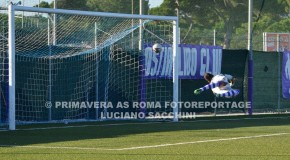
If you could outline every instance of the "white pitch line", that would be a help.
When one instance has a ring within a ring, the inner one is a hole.
[[[138,149],[155,148],[171,146],[183,145],[190,144],[205,143],[212,142],[229,141],[233,140],[248,139],[256,138],[267,137],[278,136],[290,134],[290,133],[277,133],[275,134],[260,135],[254,136],[237,137],[229,138],[216,139],[208,140],[197,141],[185,142],[176,143],[166,144],[154,145],[148,146],[144,146],[132,147],[116,149],[114,150],[133,150]]]
[[[237,137],[227,138],[217,139],[207,140],[193,141],[189,142],[185,142],[173,143],[156,145],[146,146],[140,146],[124,148],[101,148],[80,147],[66,147],[48,146],[30,146],[12,145],[0,145],[0,147],[9,147],[26,148],[30,148],[49,149],[61,149],[80,150],[94,150],[111,151],[115,151],[134,150],[140,149],[155,148],[166,147],[170,146],[174,146],[190,144],[206,143],[213,142],[230,141],[234,140],[249,139],[256,138],[269,137],[285,135],[290,135],[290,133],[276,133],[274,134],[270,134],[251,136]]]

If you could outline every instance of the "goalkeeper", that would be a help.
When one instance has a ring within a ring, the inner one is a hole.
[[[239,90],[235,89],[232,89],[233,84],[234,85],[236,78],[233,77],[233,76],[226,74],[220,74],[214,75],[209,73],[205,73],[204,75],[204,79],[210,84],[208,84],[201,88],[195,90],[194,93],[195,94],[197,95],[206,90],[211,89],[216,97],[222,97],[231,98],[236,96],[239,94]]]

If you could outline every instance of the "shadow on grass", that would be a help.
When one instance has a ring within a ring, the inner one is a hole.
[[[248,127],[269,126],[277,126],[290,125],[290,119],[289,115],[284,115],[276,117],[260,117],[262,116],[254,117],[248,117],[244,116],[240,117],[222,118],[200,119],[191,121],[175,122],[144,122],[128,121],[118,122],[114,121],[108,122],[97,122],[77,124],[65,125],[55,124],[33,125],[29,126],[33,128],[22,129],[14,131],[4,131],[0,132],[1,142],[0,140],[0,145],[26,145],[48,143],[58,142],[73,141],[91,139],[114,138],[130,135],[164,132],[177,131],[201,130],[224,129],[228,129]],[[47,127],[49,126],[52,128],[39,128],[42,127]]]

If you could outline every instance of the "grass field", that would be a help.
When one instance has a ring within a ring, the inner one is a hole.
[[[104,159],[113,160],[134,159],[143,160],[148,159],[152,160],[165,159],[173,160],[178,159],[182,160],[189,159],[251,159],[255,160],[260,159],[290,159],[290,116],[280,116],[276,117],[256,117],[246,118],[240,117],[232,119],[198,119],[193,121],[175,122],[135,122],[131,121],[121,122],[98,122],[82,124],[51,124],[20,126],[18,130],[14,131],[0,131],[0,159],[6,160],[15,159],[39,160],[46,159],[77,160]]]

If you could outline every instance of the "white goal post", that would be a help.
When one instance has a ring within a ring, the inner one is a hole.
[[[176,106],[171,106],[172,118],[173,121],[178,121],[179,81],[178,74],[179,60],[178,62],[179,22],[178,17],[172,16],[139,15],[129,14],[111,13],[56,9],[40,8],[9,5],[8,10],[9,29],[8,46],[8,55],[9,62],[8,66],[9,80],[9,112],[8,117],[9,130],[16,130],[17,114],[23,116],[20,121],[30,120],[35,121],[31,116],[43,116],[42,110],[46,107],[40,105],[44,99],[40,96],[52,97],[60,101],[63,96],[63,100],[78,100],[89,101],[92,94],[96,97],[101,97],[104,101],[108,101],[109,95],[114,100],[121,96],[125,100],[132,101],[136,101],[136,94],[151,97],[145,99],[151,101],[168,101],[167,94],[173,95],[168,99]],[[141,36],[145,44],[152,44],[159,41],[163,35],[157,30],[155,25],[166,24],[171,24],[172,29],[168,29],[170,36],[166,35],[165,36],[172,38],[161,43],[167,42],[170,48],[168,53],[172,53],[172,73],[169,85],[165,84],[162,78],[155,77],[146,79],[146,83],[140,85],[139,75],[145,72],[141,66],[140,57],[134,54],[144,54],[145,51],[141,50],[136,53],[135,48],[128,48],[139,34],[132,38],[136,28],[148,26],[144,32],[150,28],[155,28],[148,32],[148,36]],[[33,13],[38,13],[37,27],[44,26],[38,33],[33,33],[33,28],[20,28],[21,32],[18,34],[17,19],[15,18],[17,11]],[[49,111],[45,110],[45,114],[50,114],[48,120],[62,120],[69,115],[77,111],[68,109],[62,111],[63,117],[59,118],[58,112],[54,114],[55,118],[51,118],[51,108]],[[59,19],[59,21],[67,21],[54,28],[50,28],[50,23],[53,23],[50,17],[57,14],[63,15]],[[77,115],[73,118],[93,117],[91,109],[81,110],[82,116]],[[118,22],[109,22],[102,28],[97,26],[105,21],[105,18],[113,18],[118,19]],[[76,21],[81,27],[94,28],[92,33],[74,29],[78,27]],[[42,30],[48,34],[37,39]],[[39,24],[41,20],[48,22],[46,26]],[[111,64],[102,61],[107,56]],[[56,88],[67,83],[74,83],[61,88]],[[73,19],[72,16],[82,16],[82,19]],[[28,76],[24,80],[16,74]],[[139,90],[142,86],[145,91],[141,94]],[[114,33],[104,30],[110,27]],[[22,82],[18,89],[16,88],[18,81]],[[56,41],[61,41],[56,43],[52,43],[50,37]],[[31,71],[26,71],[24,67],[30,67]],[[39,41],[46,40],[47,46]],[[102,37],[95,36],[102,31]],[[79,70],[77,66],[87,65]],[[96,116],[97,118],[100,110],[96,109]],[[89,34],[87,35],[76,34],[80,32]],[[71,37],[82,39],[74,41]],[[132,27],[132,22],[136,20],[136,24]],[[17,104],[22,108],[17,111]],[[114,87],[121,87],[117,90],[113,90]],[[25,112],[36,112],[31,115]],[[66,71],[59,68],[68,68]],[[112,76],[112,78],[99,79]],[[22,70],[16,70],[19,66]],[[29,105],[35,106],[29,109]],[[26,74],[20,72],[31,72]],[[41,17],[39,14],[46,14]],[[53,92],[51,88],[54,84]],[[96,90],[91,94],[91,90]],[[99,95],[101,92],[105,96]],[[17,59],[21,60],[18,64]],[[70,74],[66,72],[75,72]],[[74,74],[80,74],[76,77]],[[171,89],[167,89],[170,85]],[[69,99],[67,94],[70,94]]]

